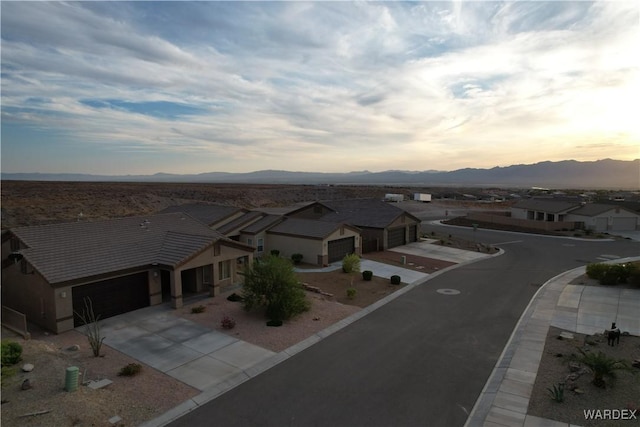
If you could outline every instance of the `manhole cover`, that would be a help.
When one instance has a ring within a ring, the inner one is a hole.
[[[441,294],[448,295],[455,295],[460,294],[460,291],[459,291],[455,289],[438,289],[437,292]]]

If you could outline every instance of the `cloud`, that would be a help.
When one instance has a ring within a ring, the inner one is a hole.
[[[639,143],[633,105],[638,87],[637,36],[639,11],[632,3],[618,2],[451,2],[368,3],[322,2],[72,2],[5,2],[2,15],[2,122],[14,126],[7,139],[3,128],[3,169],[29,170],[31,163],[20,163],[20,148],[26,140],[45,145],[70,144],[83,147],[82,155],[108,151],[113,159],[132,153],[149,153],[154,162],[140,162],[140,169],[154,167],[170,172],[244,171],[270,169],[345,171],[356,169],[382,170],[399,165],[419,171],[425,159],[439,158],[439,168],[484,167],[567,156],[587,137],[618,141],[620,148]],[[62,135],[48,142],[37,135]],[[41,133],[19,132],[20,125]],[[131,161],[129,174],[139,172]],[[41,167],[55,168],[55,162]]]

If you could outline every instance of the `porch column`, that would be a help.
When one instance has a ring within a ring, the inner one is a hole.
[[[171,307],[175,309],[181,308],[183,305],[182,287],[181,276],[181,271],[172,270],[170,274],[170,279],[171,301]]]

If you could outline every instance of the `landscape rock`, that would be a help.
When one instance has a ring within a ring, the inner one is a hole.
[[[28,390],[32,388],[33,388],[33,384],[30,379],[29,380],[28,378],[23,381],[21,386],[21,390]]]
[[[34,365],[29,363],[25,364],[21,368],[23,372],[30,372],[34,369]]]
[[[569,368],[570,372],[574,373],[579,371],[581,370],[581,366],[579,363],[575,362],[569,362]]]
[[[632,366],[638,368],[640,368],[640,359],[636,359],[632,362]]]
[[[76,344],[74,345],[73,345],[67,348],[66,350],[71,351],[78,351],[80,350],[80,346]]]

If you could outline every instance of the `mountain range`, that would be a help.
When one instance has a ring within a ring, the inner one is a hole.
[[[527,165],[523,164],[486,169],[468,168],[451,171],[412,171],[392,170],[380,172],[359,171],[344,173],[299,172],[276,170],[264,170],[246,173],[215,172],[196,174],[175,174],[159,173],[151,175],[102,175],[59,173],[1,173],[1,180],[53,181],[136,182],[215,183],[278,184],[351,184],[374,185],[445,186],[572,188],[589,189],[619,189],[636,190],[640,189],[640,159],[629,161],[605,159],[585,162],[570,160],[553,162],[547,161]]]

